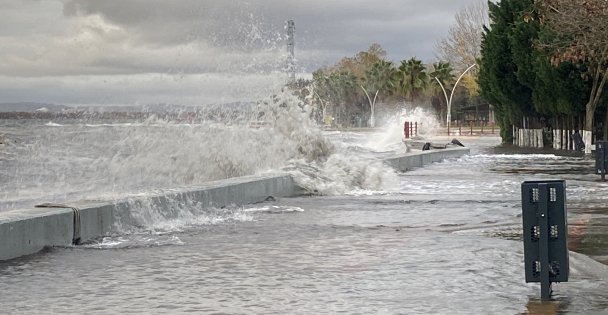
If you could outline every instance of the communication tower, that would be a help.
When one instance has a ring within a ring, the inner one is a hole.
[[[295,82],[295,58],[294,49],[295,43],[294,38],[295,26],[295,22],[292,20],[287,20],[287,50],[288,54],[287,69],[289,76],[291,82]]]

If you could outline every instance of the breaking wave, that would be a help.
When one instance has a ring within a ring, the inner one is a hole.
[[[354,190],[388,190],[399,185],[394,171],[380,161],[360,156],[340,143],[332,143],[311,119],[311,109],[290,93],[282,93],[268,98],[258,103],[253,112],[234,120],[201,120],[196,123],[166,120],[154,117],[138,122],[120,122],[64,121],[48,123],[31,122],[27,125],[11,126],[6,133],[14,144],[6,147],[0,159],[0,201],[0,211],[18,208],[29,208],[40,202],[62,202],[87,198],[111,200],[132,193],[200,184],[208,181],[269,172],[286,171],[293,175],[297,183],[310,192],[321,194],[341,194]]]

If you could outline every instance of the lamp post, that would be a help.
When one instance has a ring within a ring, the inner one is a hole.
[[[375,105],[379,90],[376,91],[374,96],[373,101],[370,96],[370,95],[367,90],[362,86],[364,85],[360,85],[360,86],[364,92],[368,99],[370,107],[371,112],[370,119],[370,127],[375,127]]]
[[[444,94],[446,100],[447,106],[447,114],[446,121],[448,129],[448,134],[449,136],[449,131],[451,119],[451,103],[454,93],[455,90],[459,82],[466,73],[471,69],[477,65],[473,64],[470,66],[462,72],[456,81],[451,91],[449,98],[448,99],[447,93],[443,85],[437,77],[434,77],[440,86]]]
[[[322,112],[322,119],[323,123],[325,123],[325,119],[327,103],[324,103],[322,99],[316,91],[316,86],[313,84],[312,92],[318,99],[321,104]]]

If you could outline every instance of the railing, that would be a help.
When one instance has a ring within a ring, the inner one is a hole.
[[[405,139],[409,139],[418,135],[418,122],[414,122],[406,121],[404,123],[404,137]]]
[[[494,123],[490,123],[485,121],[456,121],[451,124],[447,125],[447,134],[459,136],[460,135],[488,135],[499,134],[500,130],[498,126]]]

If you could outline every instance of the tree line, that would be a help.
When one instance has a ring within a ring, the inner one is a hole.
[[[427,66],[421,60],[414,57],[395,63],[386,59],[386,51],[378,44],[372,44],[368,50],[360,52],[351,57],[345,57],[333,66],[319,69],[313,72],[313,78],[311,82],[312,97],[319,108],[318,115],[320,119],[331,114],[334,118],[339,119],[341,125],[354,125],[355,119],[359,119],[361,125],[375,127],[376,105],[381,103],[386,108],[398,109],[408,104],[429,103],[433,104],[437,112],[441,117],[445,117],[446,103],[440,84],[447,88],[452,86],[455,79],[454,70],[449,62],[439,61]],[[432,98],[436,102],[429,102]]]
[[[608,139],[608,114],[605,89],[605,84],[608,77],[608,2],[601,0],[576,1],[572,0],[503,0],[489,3],[490,24],[484,27],[481,44],[481,54],[477,62],[479,66],[478,82],[481,96],[494,106],[503,141],[512,141],[512,127],[535,128],[553,128],[591,131],[600,138]]]
[[[480,45],[483,27],[488,21],[486,0],[481,1],[466,7],[456,14],[454,24],[450,27],[448,37],[437,42],[436,49],[438,57],[436,62],[427,64],[415,57],[395,62],[387,60],[385,50],[378,44],[373,44],[365,51],[358,52],[353,56],[343,58],[333,66],[321,68],[313,72],[312,80],[299,80],[291,83],[292,89],[303,98],[308,98],[314,107],[317,120],[323,122],[323,118],[332,117],[339,126],[374,126],[378,104],[385,110],[395,112],[406,106],[426,106],[432,108],[440,121],[445,122],[447,107],[447,95],[452,94],[456,81],[456,76],[475,63],[480,54]],[[474,69],[465,74],[458,83],[461,88],[454,93],[453,104],[478,104],[483,102],[479,96],[479,89],[476,79],[478,72]]]
[[[367,125],[372,125],[376,103],[396,107],[420,102],[432,104],[439,117],[445,117],[447,107],[439,82],[450,93],[454,86],[455,76],[471,64],[477,64],[476,70],[464,75],[462,82],[465,98],[481,98],[493,107],[504,143],[513,140],[512,127],[582,130],[593,132],[597,139],[608,139],[608,100],[605,91],[608,78],[608,2],[604,0],[503,0],[486,2],[482,1],[458,12],[447,38],[438,42],[436,49],[440,61],[427,65],[415,57],[394,63],[386,59],[386,52],[379,44],[372,44],[368,50],[342,59],[336,65],[316,70],[311,81],[298,84],[307,85],[321,121],[329,112],[343,125],[353,125],[352,117],[359,117]]]

